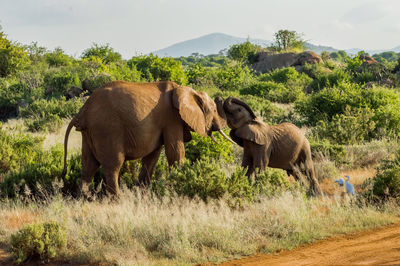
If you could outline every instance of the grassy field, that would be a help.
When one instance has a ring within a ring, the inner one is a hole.
[[[138,264],[144,265],[187,264],[211,262],[217,262],[261,252],[268,253],[283,249],[291,249],[303,243],[308,243],[334,235],[360,231],[388,224],[397,221],[400,210],[397,204],[390,203],[375,205],[366,202],[362,193],[368,189],[363,184],[377,173],[374,167],[382,158],[387,158],[397,148],[397,144],[383,140],[359,145],[348,146],[347,160],[358,167],[352,169],[344,167],[338,168],[326,157],[316,158],[315,167],[325,196],[320,198],[307,198],[299,187],[269,196],[261,195],[252,202],[233,208],[226,198],[204,201],[198,198],[191,199],[176,195],[161,197],[148,190],[144,191],[124,188],[121,196],[117,201],[101,197],[88,201],[66,197],[58,193],[31,200],[28,194],[12,199],[0,200],[0,244],[5,252],[10,246],[11,235],[15,233],[25,225],[55,221],[65,228],[68,243],[57,256],[55,261],[71,263],[92,263],[127,265]],[[340,187],[334,183],[335,178],[349,174],[359,194],[354,197],[347,196]],[[64,130],[47,134],[42,148],[47,149],[62,142]],[[71,150],[76,152],[80,145],[80,134],[74,131]],[[54,191],[61,190],[62,184],[53,182]],[[5,126],[14,127],[22,122],[12,121]],[[235,149],[235,158],[240,156],[241,149]],[[2,256],[10,260],[10,252]],[[359,158],[360,162],[356,162],[354,158]]]
[[[115,202],[104,199],[91,202],[64,198],[58,195],[43,201],[1,201],[0,206],[0,243],[8,247],[10,236],[25,224],[52,221],[60,223],[67,231],[67,245],[56,260],[72,263],[98,263],[125,265],[138,264],[186,264],[223,261],[229,259],[261,252],[271,252],[282,249],[290,249],[304,243],[308,243],[334,235],[364,230],[394,222],[400,213],[398,206],[387,204],[379,208],[366,205],[354,198],[337,196],[307,199],[302,194],[295,192],[287,192],[271,198],[260,198],[257,202],[238,209],[231,209],[223,199],[208,202],[180,197],[162,198],[155,197],[150,192],[124,189],[121,198]]]

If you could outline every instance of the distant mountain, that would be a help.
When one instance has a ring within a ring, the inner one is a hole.
[[[306,50],[310,50],[315,52],[316,53],[320,54],[325,51],[330,52],[335,52],[339,50],[329,46],[316,45],[306,42],[305,45]]]
[[[228,49],[231,45],[245,42],[248,38],[237,37],[221,33],[213,33],[193,39],[177,43],[162,49],[153,52],[153,54],[163,57],[167,56],[172,57],[189,56],[193,53],[198,53],[203,55],[218,54],[221,50]],[[306,49],[313,51],[319,54],[324,51],[333,52],[340,50],[329,46],[315,45],[307,42],[305,44]],[[271,41],[260,39],[251,39],[250,37],[249,42],[265,47],[271,45]],[[372,50],[363,50],[372,55],[378,53],[389,51],[400,52],[400,45],[392,49]],[[356,54],[363,49],[355,48],[350,49],[345,49],[346,53],[351,54]]]
[[[400,45],[390,49],[386,49],[372,50],[358,49],[360,48],[345,49],[346,53],[351,54],[356,54],[361,51],[363,51],[371,55],[372,55],[384,52],[392,51],[396,53],[400,53]]]
[[[236,37],[229,35],[221,33],[214,33],[206,35],[197,38],[177,43],[163,49],[158,50],[152,53],[161,57],[168,56],[173,57],[188,56],[194,53],[198,53],[203,55],[218,54],[222,50],[229,48],[231,45],[245,42],[247,40],[246,38]],[[270,45],[270,41],[259,39],[249,39],[250,42],[256,44],[260,45],[264,47]]]

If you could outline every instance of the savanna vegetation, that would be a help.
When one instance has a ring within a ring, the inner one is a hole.
[[[400,54],[389,52],[373,55],[377,63],[367,65],[366,54],[349,55],[342,51],[322,54],[322,63],[277,69],[261,74],[252,70],[251,65],[257,58],[257,53],[266,50],[278,53],[304,50],[301,35],[290,31],[278,31],[274,45],[268,48],[255,45],[249,42],[232,46],[223,54],[204,56],[196,53],[188,57],[173,58],[142,55],[125,60],[109,45],[94,44],[85,50],[79,58],[69,56],[60,48],[50,50],[35,43],[25,45],[9,40],[5,32],[0,32],[0,169],[0,246],[8,248],[17,264],[33,257],[43,261],[56,260],[74,263],[132,264],[185,264],[224,260],[258,252],[270,252],[284,248],[290,248],[335,234],[357,231],[393,222],[400,213],[400,106]],[[304,185],[289,178],[283,170],[269,169],[258,176],[252,185],[240,166],[242,150],[216,135],[220,145],[193,133],[193,140],[186,144],[186,159],[181,166],[169,169],[163,153],[158,163],[149,189],[144,191],[135,187],[140,167],[139,161],[126,161],[120,174],[122,196],[114,202],[105,196],[102,169],[96,173],[92,186],[90,201],[77,198],[81,169],[79,144],[68,157],[68,175],[62,176],[63,147],[61,142],[50,143],[48,136],[64,135],[63,126],[75,115],[91,93],[102,85],[114,80],[141,82],[169,80],[207,92],[210,96],[235,97],[242,99],[267,123],[292,122],[303,129],[311,144],[316,174],[326,194],[324,198],[311,198],[306,195]],[[360,173],[354,180],[357,192],[356,196],[348,198],[334,182],[344,173]]]

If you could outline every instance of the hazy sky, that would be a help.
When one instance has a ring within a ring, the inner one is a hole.
[[[59,46],[71,55],[80,56],[83,50],[91,46],[93,42],[104,44],[108,43],[126,59],[138,53],[147,53],[179,42],[215,32],[220,32],[240,37],[248,37],[272,40],[274,32],[280,29],[294,30],[304,34],[304,38],[312,43],[331,46],[340,49],[356,48],[367,49],[386,49],[400,45],[400,0],[196,0],[0,0],[0,24],[10,39],[26,44],[36,41],[42,46],[52,49]]]

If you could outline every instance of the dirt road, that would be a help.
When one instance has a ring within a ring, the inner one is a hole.
[[[400,222],[386,227],[340,237],[336,237],[316,242],[316,243],[302,246],[290,251],[284,251],[276,255],[272,254],[267,255],[262,254],[247,258],[228,262],[221,264],[225,266],[242,265],[250,266],[251,265],[400,265]]]

